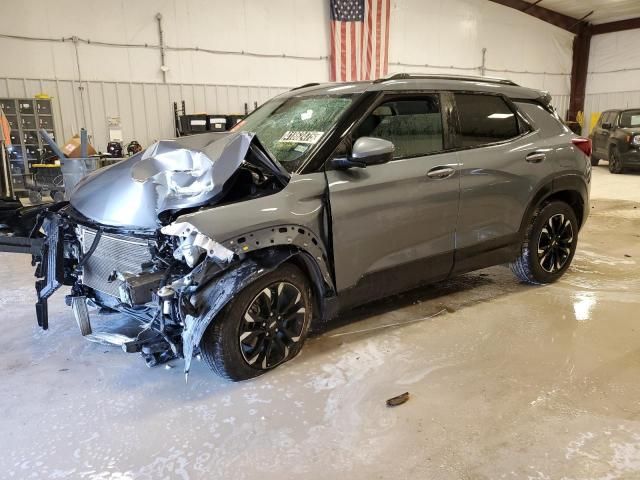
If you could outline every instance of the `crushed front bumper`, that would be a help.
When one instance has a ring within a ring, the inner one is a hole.
[[[55,213],[47,213],[42,221],[42,226],[45,236],[39,253],[33,255],[33,262],[36,267],[36,291],[37,295],[36,310],[37,321],[39,326],[46,330],[48,329],[48,298],[59,288],[63,285],[65,278],[63,264],[63,247],[61,225],[61,217]]]

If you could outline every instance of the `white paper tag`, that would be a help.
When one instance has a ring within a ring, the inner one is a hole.
[[[282,137],[279,140],[280,143],[292,143],[313,144],[317,143],[324,133],[320,131],[286,131]]]

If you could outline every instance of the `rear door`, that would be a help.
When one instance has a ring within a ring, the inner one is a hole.
[[[593,147],[597,154],[606,159],[608,159],[608,151],[609,137],[612,129],[604,128],[603,125],[608,124],[612,126],[616,117],[616,111],[607,111],[602,114],[594,130]]]
[[[352,142],[363,136],[383,138],[393,142],[396,148],[394,160],[385,164],[346,170],[330,170],[326,171],[330,195],[335,271],[338,290],[343,291],[358,284],[363,279],[376,279],[374,296],[379,296],[433,279],[447,277],[453,265],[454,238],[459,198],[459,175],[456,153],[447,153],[445,132],[448,119],[442,115],[440,95],[434,94],[389,94],[379,101],[348,136],[335,156],[347,155]]]
[[[458,121],[457,132],[457,142],[459,149],[461,196],[456,242],[456,268],[463,267],[477,255],[488,254],[513,244],[518,239],[517,235],[530,198],[544,180],[553,173],[552,163],[546,159],[549,149],[541,133],[532,127],[509,100],[500,95],[480,93],[454,93]]]

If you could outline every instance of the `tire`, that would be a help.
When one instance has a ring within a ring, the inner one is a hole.
[[[622,163],[620,159],[616,148],[612,148],[610,152],[609,159],[609,172],[615,174],[619,174],[623,172]]]
[[[593,155],[591,155],[590,159],[592,167],[593,166],[598,166],[599,164],[600,159],[596,157]]]
[[[258,376],[295,357],[301,349],[308,333],[313,310],[310,284],[305,274],[294,265],[286,263],[249,285],[237,295],[213,321],[204,333],[200,346],[203,359],[214,372],[224,378],[234,381],[242,381]]]
[[[531,284],[544,284],[551,283],[559,279],[569,267],[574,256],[577,244],[579,228],[575,212],[572,207],[562,201],[552,201],[537,209],[532,218],[518,258],[510,264],[511,269],[515,276],[523,282]]]

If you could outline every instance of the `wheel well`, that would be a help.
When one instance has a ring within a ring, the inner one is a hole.
[[[548,203],[552,201],[561,201],[571,206],[575,213],[578,221],[579,225],[582,225],[584,217],[584,204],[583,200],[581,196],[577,191],[573,190],[565,190],[563,191],[556,192],[549,196],[545,198],[544,203]]]

